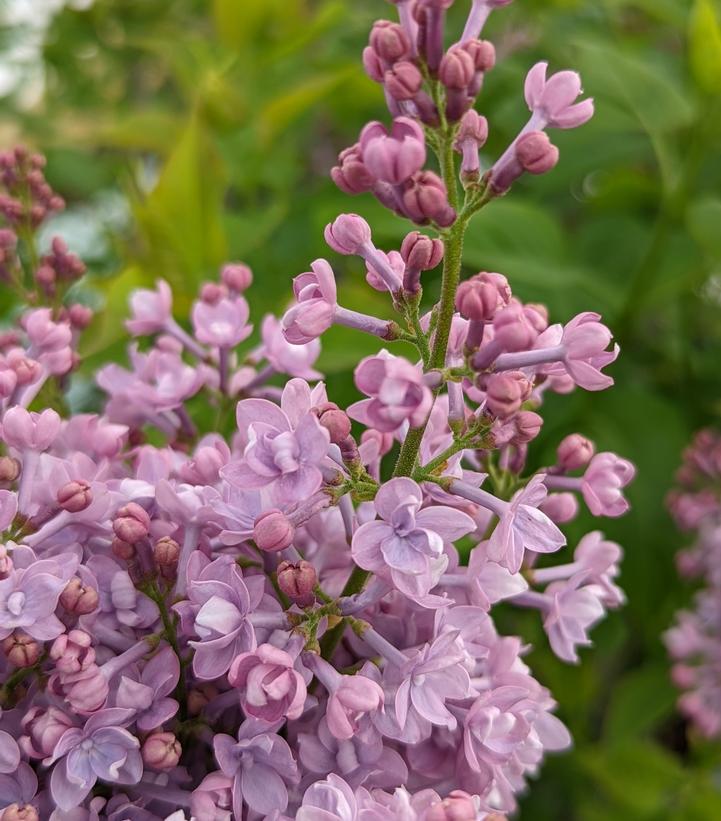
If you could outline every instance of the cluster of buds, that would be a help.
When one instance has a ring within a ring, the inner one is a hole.
[[[38,154],[32,154],[23,147],[17,147],[12,151],[0,153],[0,186],[3,190],[0,200],[0,213],[12,227],[28,226],[36,228],[52,213],[62,210],[65,204],[63,199],[52,190],[44,176],[45,158]]]
[[[82,274],[82,266],[57,239],[41,264],[41,287],[14,327],[0,334],[0,801],[3,819],[290,821],[505,821],[546,755],[572,743],[552,696],[525,663],[526,641],[500,633],[494,619],[496,604],[537,610],[553,652],[563,661],[577,663],[594,624],[625,600],[616,582],[622,550],[594,529],[567,553],[563,526],[577,515],[580,498],[597,518],[624,515],[634,466],[575,432],[560,441],[554,465],[529,471],[527,453],[541,430],[545,391],[602,390],[614,384],[606,369],[619,355],[599,314],[584,312],[564,325],[551,323],[544,306],[523,302],[500,272],[480,272],[463,280],[463,236],[473,216],[523,172],[541,173],[558,159],[543,129],[578,125],[593,112],[590,101],[574,104],[581,85],[572,71],[546,78],[545,63],[531,70],[525,88],[532,119],[497,163],[482,170],[479,153],[489,126],[473,106],[496,54],[479,36],[490,11],[509,0],[474,0],[461,40],[446,48],[446,12],[454,0],[398,0],[399,23],[376,23],[363,62],[385,89],[393,124],[370,123],[332,175],[349,194],[370,191],[396,212],[428,230],[411,230],[396,250],[376,247],[370,225],[357,214],[341,214],[325,228],[331,252],[362,258],[369,287],[388,295],[388,318],[361,313],[340,304],[331,260],[317,259],[293,281],[294,300],[281,318],[266,314],[255,342],[248,295],[253,275],[243,263],[230,263],[200,288],[187,318],[174,317],[172,288],[163,280],[130,295],[129,364],[106,363],[94,375],[107,400],[96,412],[61,416],[55,408],[29,409],[68,388],[88,311],[64,304],[64,285]],[[316,367],[323,333],[336,323],[376,337],[386,347],[358,362],[353,378],[360,397],[346,408],[331,398]],[[19,230],[0,236],[0,267],[11,272],[25,263],[12,261]],[[423,274],[443,264],[440,298],[424,303]],[[389,350],[397,340],[416,352],[410,359]],[[21,299],[29,297],[21,276],[10,275]],[[425,167],[435,152],[440,174]]]
[[[693,545],[677,554],[678,572],[688,579],[700,579],[702,587],[695,597],[693,610],[682,610],[677,616],[676,623],[665,635],[666,646],[673,661],[672,680],[682,692],[678,703],[680,709],[698,733],[707,738],[721,738],[721,680],[718,675],[721,664],[721,438],[716,431],[702,430],[683,454],[683,462],[677,473],[677,487],[668,495],[668,507],[681,531],[694,535]]]

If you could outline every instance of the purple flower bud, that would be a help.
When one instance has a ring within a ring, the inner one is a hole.
[[[177,766],[182,752],[181,745],[173,733],[169,732],[157,732],[151,734],[144,742],[141,752],[143,761],[149,768],[159,771],[171,770]]]
[[[314,589],[318,581],[316,571],[312,564],[302,559],[297,565],[287,561],[281,562],[277,569],[277,580],[280,588],[291,600],[303,607],[310,606],[315,600]]]
[[[49,653],[50,658],[56,662],[56,668],[64,673],[72,674],[89,669],[95,664],[95,654],[92,644],[91,636],[85,630],[74,629],[60,636],[54,641]]]
[[[241,294],[248,289],[253,281],[253,275],[250,267],[242,263],[228,263],[221,269],[221,280],[231,293]]]
[[[157,565],[162,568],[173,568],[177,566],[180,555],[180,546],[177,541],[169,537],[163,537],[156,542],[153,548],[153,553],[154,559]]]
[[[92,491],[89,484],[83,480],[73,480],[60,488],[57,493],[57,501],[62,509],[71,513],[77,513],[87,508],[91,503],[93,499]]]
[[[326,226],[324,235],[327,244],[338,253],[345,255],[358,255],[364,245],[371,241],[371,230],[366,220],[356,214],[342,214],[333,222]]]
[[[373,186],[374,180],[373,176],[364,165],[361,152],[360,145],[357,144],[341,152],[338,159],[338,165],[331,170],[331,177],[340,190],[350,195],[354,195],[370,191]]]
[[[486,404],[491,413],[501,418],[506,418],[519,411],[523,403],[530,397],[532,390],[532,384],[521,371],[508,371],[497,374],[491,374],[486,381]]]
[[[403,289],[410,294],[417,294],[420,289],[420,272],[435,268],[441,261],[444,255],[444,245],[441,239],[434,239],[417,231],[413,231],[404,238],[401,248],[401,255],[405,263],[405,269],[403,279]]]
[[[401,61],[393,65],[383,76],[383,81],[386,89],[393,99],[400,101],[413,100],[424,84],[422,74],[415,64],[408,61]]]
[[[338,444],[347,438],[351,432],[351,422],[347,414],[334,403],[329,402],[321,406],[317,409],[319,422],[329,433],[331,443]]]
[[[94,316],[92,309],[79,303],[75,303],[68,308],[67,315],[67,319],[73,327],[78,330],[83,330],[89,326]]]
[[[479,816],[472,797],[466,793],[459,791],[452,791],[450,795],[439,803],[432,806],[426,811],[425,817],[425,821],[474,821]]]
[[[147,536],[150,528],[150,517],[142,507],[136,503],[130,502],[129,504],[119,509],[113,522],[113,530],[116,536],[121,540],[129,544],[133,544]]]
[[[2,433],[4,441],[9,445],[20,450],[43,451],[48,449],[59,433],[61,424],[61,420],[58,414],[52,409],[46,409],[40,413],[30,412],[19,406],[14,406],[5,412],[2,422]]]
[[[398,61],[408,59],[411,55],[410,43],[407,35],[401,25],[385,20],[379,20],[374,23],[370,36],[369,45],[384,64],[392,65]]]
[[[390,133],[380,122],[369,123],[361,132],[360,145],[364,165],[375,178],[396,185],[404,182],[423,167],[426,159],[425,139],[422,128],[414,121],[405,117],[400,117],[394,120]]]
[[[294,527],[286,516],[280,510],[272,509],[257,517],[254,524],[253,537],[258,547],[262,550],[270,552],[275,552],[285,549],[292,543],[295,533]]]
[[[39,821],[39,815],[37,809],[30,804],[19,805],[17,802],[6,806],[2,813],[2,821]]]
[[[456,294],[456,307],[463,318],[478,321],[489,321],[493,320],[497,312],[509,304],[511,296],[511,289],[505,276],[495,273],[482,272],[461,283]]]
[[[15,458],[6,456],[2,456],[0,459],[0,482],[13,482],[20,476],[20,462]]]
[[[76,615],[86,615],[96,610],[99,602],[99,597],[98,592],[94,587],[84,585],[81,579],[77,577],[73,577],[68,584],[60,596],[59,602],[65,610]]]
[[[459,47],[469,55],[473,61],[476,72],[484,73],[491,70],[495,66],[496,56],[495,47],[491,42],[486,40],[473,39],[464,42]]]
[[[570,434],[562,440],[557,449],[557,458],[558,466],[564,471],[571,471],[586,467],[589,463],[595,452],[595,447],[593,442],[579,434]]]
[[[539,414],[529,411],[520,411],[514,418],[516,433],[511,441],[515,444],[526,444],[536,438],[540,432],[543,423],[543,419]]]
[[[464,48],[455,47],[448,50],[441,60],[438,76],[442,84],[448,89],[461,90],[467,89],[473,78],[476,70],[473,58]]]
[[[557,164],[559,157],[559,151],[550,141],[545,132],[535,131],[526,134],[519,138],[515,148],[516,156],[523,170],[533,174],[538,175],[548,172]]]
[[[493,319],[494,339],[504,350],[513,352],[530,349],[538,336],[538,332],[528,319],[521,305],[514,301],[497,313]]]
[[[111,545],[111,551],[116,557],[125,561],[129,561],[135,557],[136,554],[135,545],[118,538],[113,538]]]
[[[573,493],[567,492],[549,494],[539,507],[540,510],[548,516],[551,520],[557,524],[563,524],[571,521],[577,516],[579,509],[577,497]]]
[[[421,171],[407,182],[402,195],[402,200],[404,209],[409,218],[419,224],[434,222],[443,227],[449,227],[456,219],[456,213],[449,204],[446,187],[440,177],[431,171]]]
[[[31,707],[22,720],[22,728],[25,734],[18,741],[20,747],[25,755],[32,758],[43,758],[51,756],[56,745],[66,730],[73,726],[72,719],[62,711],[54,707],[37,707]]]
[[[0,543],[0,580],[8,577],[14,568],[14,564],[6,546]]]
[[[31,667],[37,662],[40,656],[41,646],[35,639],[20,630],[17,630],[2,641],[2,649],[8,661],[16,667],[21,668]]]
[[[375,50],[370,46],[366,46],[363,51],[362,56],[363,67],[370,79],[378,83],[382,83],[384,75],[385,67],[383,62]]]
[[[213,305],[217,304],[224,296],[227,296],[227,290],[223,285],[212,282],[207,282],[202,285],[200,292],[200,301]]]

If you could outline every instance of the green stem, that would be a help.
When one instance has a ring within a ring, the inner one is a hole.
[[[157,586],[153,584],[150,589],[150,596],[155,602],[158,607],[163,627],[163,634],[179,661],[179,677],[175,692],[175,696],[180,705],[179,714],[182,721],[186,718],[187,690],[185,671],[185,663],[182,657],[179,644],[177,638],[175,622],[168,611],[164,598]]]
[[[320,648],[322,657],[327,660],[330,660],[342,637],[348,622],[344,617],[336,626],[326,632],[323,636],[320,642]],[[371,574],[370,572],[356,566],[352,572],[340,596],[344,597],[354,595],[362,590]]]

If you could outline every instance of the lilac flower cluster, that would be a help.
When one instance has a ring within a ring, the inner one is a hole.
[[[706,737],[721,737],[721,436],[712,430],[700,431],[684,453],[682,465],[677,474],[677,487],[668,496],[668,506],[680,529],[695,536],[693,545],[677,555],[678,570],[685,578],[702,580],[704,586],[695,596],[693,610],[684,610],[677,615],[676,624],[664,634],[666,646],[673,662],[672,679],[683,692],[679,699],[679,708],[699,733]]]
[[[577,516],[580,497],[594,516],[620,516],[629,508],[623,491],[635,474],[632,464],[573,433],[560,442],[554,465],[527,471],[528,448],[541,429],[544,394],[609,388],[608,366],[619,354],[598,314],[585,312],[564,325],[550,324],[544,306],[522,303],[501,273],[481,272],[460,283],[463,235],[475,213],[501,195],[521,173],[548,171],[558,158],[543,129],[581,125],[592,113],[591,101],[576,103],[581,81],[572,71],[548,76],[545,63],[532,68],[525,87],[531,118],[499,160],[482,173],[479,153],[489,126],[472,106],[495,59],[493,45],[477,38],[490,11],[510,0],[474,0],[462,39],[446,50],[445,15],[453,0],[398,0],[400,23],[376,23],[363,59],[372,78],[383,84],[393,123],[367,125],[357,145],[343,152],[332,178],[349,194],[369,191],[398,214],[429,229],[408,233],[399,250],[381,251],[362,217],[343,213],[325,229],[331,251],[363,259],[369,286],[389,295],[390,320],[340,306],[332,263],[320,258],[293,281],[295,299],[281,319],[265,316],[255,345],[246,294],[253,276],[243,263],[227,264],[216,281],[203,283],[186,326],[174,319],[172,291],[166,282],[131,294],[129,367],[108,363],[95,376],[108,398],[99,414],[67,414],[62,396],[78,363],[78,339],[91,314],[80,306],[63,307],[65,270],[81,271],[57,240],[47,260],[34,253],[34,220],[8,221],[1,262],[27,303],[16,326],[0,335],[0,708],[0,819],[123,820],[498,821],[516,809],[516,799],[547,753],[571,744],[551,694],[531,675],[522,638],[499,635],[491,612],[498,601],[539,611],[552,649],[561,659],[575,663],[593,625],[624,599],[615,582],[622,550],[595,531],[586,535],[567,559],[550,561],[567,543],[559,526]],[[330,399],[316,367],[322,333],[336,323],[418,351],[409,359],[384,349],[358,363],[354,381],[362,398],[344,409]],[[443,262],[440,300],[424,307],[422,275]],[[26,285],[52,279],[37,274],[45,265],[56,271],[53,288]],[[42,163],[15,152],[21,173]],[[435,153],[440,174],[424,166]]]

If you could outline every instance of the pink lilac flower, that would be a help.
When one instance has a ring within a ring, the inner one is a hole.
[[[236,346],[250,335],[252,331],[252,325],[248,325],[249,309],[247,302],[243,297],[239,296],[233,299],[229,298],[223,298],[214,303],[210,303],[200,300],[194,304],[192,318],[196,338],[205,345],[230,348]]]

